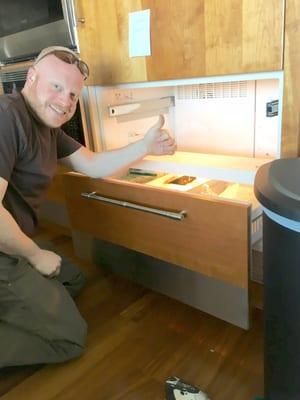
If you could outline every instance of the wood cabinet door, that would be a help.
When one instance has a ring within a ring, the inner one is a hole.
[[[151,9],[152,17],[151,22],[152,56],[147,58],[148,80],[242,73],[264,71],[281,70],[282,66],[283,45],[282,40],[283,30],[284,4],[283,0],[143,0],[143,7]]]
[[[90,64],[91,74],[87,84],[112,84],[116,83],[160,80],[228,74],[278,70],[282,69],[283,48],[284,0],[100,0],[77,0],[77,18],[85,21],[77,23],[81,56]],[[151,56],[130,58],[128,52],[128,12],[151,9]]]
[[[147,81],[146,62],[144,57],[129,58],[128,51],[128,13],[134,11],[141,10],[141,0],[76,0],[76,14],[78,22],[78,27],[79,47],[81,58],[85,60],[89,65],[90,69],[90,76],[86,83],[91,85],[102,84],[110,84],[124,82]]]

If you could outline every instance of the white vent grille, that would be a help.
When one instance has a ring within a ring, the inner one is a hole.
[[[227,98],[232,98],[247,97],[247,81],[236,81],[234,82],[208,83],[202,84],[179,86],[178,89],[178,100],[201,99]]]

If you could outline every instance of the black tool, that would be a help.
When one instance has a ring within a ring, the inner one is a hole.
[[[209,400],[206,394],[200,390],[196,387],[190,384],[175,376],[172,376],[166,380],[165,387],[166,400]]]

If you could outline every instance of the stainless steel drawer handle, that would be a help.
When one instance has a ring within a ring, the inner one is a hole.
[[[95,191],[90,193],[81,193],[81,196],[90,199],[98,200],[99,201],[117,205],[138,210],[142,211],[156,214],[173,219],[178,220],[183,220],[187,214],[186,211],[183,210],[179,212],[172,212],[160,209],[143,206],[138,204],[125,201],[109,198],[102,196],[98,195]]]

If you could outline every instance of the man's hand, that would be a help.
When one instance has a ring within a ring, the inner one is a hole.
[[[29,257],[27,257],[30,264],[38,271],[45,276],[51,277],[56,276],[60,273],[61,261],[61,257],[54,252],[42,249],[40,249]]]
[[[157,123],[150,128],[142,139],[121,148],[113,150],[96,153],[83,146],[68,156],[60,160],[63,164],[76,171],[94,178],[102,178],[110,176],[124,174],[132,164],[141,160],[147,155],[170,155],[174,154],[176,147],[175,141],[170,136],[166,130],[162,129],[164,122],[164,117],[160,115]]]
[[[170,137],[169,133],[164,129],[162,129],[165,121],[163,115],[160,115],[157,123],[150,128],[145,135],[143,139],[147,149],[147,153],[150,155],[172,155],[176,150],[176,145],[174,139]]]

